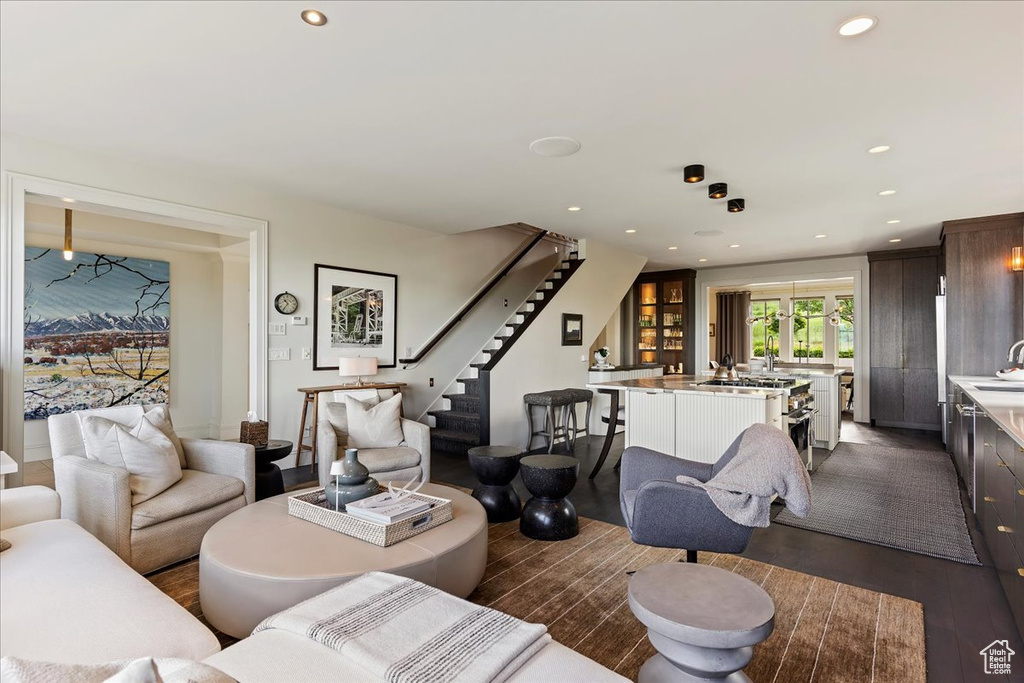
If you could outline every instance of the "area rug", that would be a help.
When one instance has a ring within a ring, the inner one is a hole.
[[[578,537],[557,543],[530,540],[518,533],[518,522],[490,525],[487,564],[484,579],[469,600],[532,622],[545,623],[554,639],[634,681],[640,667],[654,652],[642,624],[634,618],[627,601],[628,573],[656,563],[677,561],[685,556],[685,551],[634,545],[625,528],[581,517]],[[776,603],[775,631],[756,651],[745,671],[756,683],[827,682],[831,681],[923,683],[926,679],[925,638],[922,604],[916,602],[729,555],[700,553],[698,561],[731,570],[761,585]],[[198,561],[192,560],[149,577],[152,582],[202,620],[198,594]],[[235,641],[229,637],[218,634],[224,647]]]
[[[968,530],[954,466],[945,452],[875,446],[841,442],[826,461],[812,475],[812,509],[807,519],[801,519],[785,509],[772,520],[777,523],[973,565],[980,564]]]

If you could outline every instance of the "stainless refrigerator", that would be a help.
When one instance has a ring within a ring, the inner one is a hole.
[[[941,423],[943,443],[947,445],[947,450],[951,450],[950,433],[950,425],[952,417],[950,413],[952,407],[949,402],[946,374],[946,309],[945,280],[944,276],[940,276],[939,285],[939,294],[936,298],[936,336],[937,358],[937,399],[941,414]]]

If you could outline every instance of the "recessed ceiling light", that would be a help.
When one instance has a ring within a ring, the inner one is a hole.
[[[700,258],[702,259],[698,259],[698,262],[707,262],[708,259],[704,258]]]
[[[667,248],[670,250],[676,250],[679,248],[676,246],[671,246]]]
[[[732,244],[728,246],[731,248],[738,248],[741,246],[738,244]]]
[[[888,241],[891,243],[898,243],[902,241],[901,238],[895,238]]]
[[[638,231],[635,229],[628,229],[624,231],[627,233],[630,234],[636,233]]]
[[[868,149],[867,152],[870,154],[877,154],[887,152],[892,148],[888,145],[878,145],[880,146],[875,146]]]
[[[69,198],[63,198],[60,200],[66,203],[75,203],[76,201],[75,199]]]
[[[529,147],[532,152],[540,156],[547,157],[563,157],[572,155],[578,152],[581,148],[581,143],[573,138],[561,136],[553,136],[538,139],[531,142]]]
[[[314,26],[324,26],[327,22],[327,17],[320,11],[313,9],[307,9],[301,12],[301,19],[308,24]]]
[[[814,237],[818,239],[827,237],[827,235],[825,234],[818,234],[814,236]]]
[[[571,212],[577,212],[581,210],[581,207],[577,206],[569,206],[571,207],[567,207],[567,210]]]
[[[892,219],[887,221],[887,224],[898,224],[902,221],[899,219]]]
[[[890,196],[895,194],[897,190],[893,190],[889,189],[891,190],[884,190],[877,193],[881,196]]]
[[[694,232],[695,236],[706,237],[718,236],[724,234],[723,230],[713,229],[715,230],[702,230]]]
[[[878,21],[876,17],[869,15],[860,15],[846,20],[839,26],[838,31],[841,36],[850,37],[862,34],[872,29],[877,25]]]

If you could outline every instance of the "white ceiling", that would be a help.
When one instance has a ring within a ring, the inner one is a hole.
[[[699,267],[860,252],[875,249],[937,243],[940,221],[1024,210],[1024,3],[1016,2],[475,2],[1,2],[0,7],[0,123],[9,132],[175,167],[198,169],[412,225],[451,233],[519,220],[576,237],[591,237],[646,254],[656,267]],[[679,171],[687,163],[705,163],[710,180],[729,182],[731,197],[745,197],[747,211],[728,215],[723,201],[707,200],[706,185],[684,185]],[[532,139],[553,135],[574,136],[584,147],[573,157],[544,159],[528,152]],[[878,28],[860,37],[841,39],[835,30],[843,18],[866,13],[879,16]],[[330,18],[326,28],[310,28],[298,19],[305,6],[318,7]],[[694,231],[724,229],[721,237],[699,238]],[[891,144],[887,154],[868,155],[867,147]]]

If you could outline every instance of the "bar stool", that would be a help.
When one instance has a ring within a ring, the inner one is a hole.
[[[573,405],[573,397],[567,391],[549,391],[525,394],[523,398],[528,420],[528,440],[525,451],[530,452],[535,437],[540,436],[546,439],[548,448],[547,453],[552,453],[555,440],[560,436],[570,445],[570,439],[568,431],[568,412],[569,406]],[[544,409],[544,419],[541,430],[535,430],[533,422],[533,410],[536,406]]]
[[[589,428],[593,398],[593,391],[585,389],[567,388],[563,390],[571,394],[573,399],[573,403],[569,409],[572,420],[572,427],[570,432],[571,438],[571,447],[574,451],[577,436],[581,432],[585,432],[588,437],[590,436]],[[584,428],[578,428],[578,420],[576,412],[576,408],[578,403],[586,403],[586,413]]]

